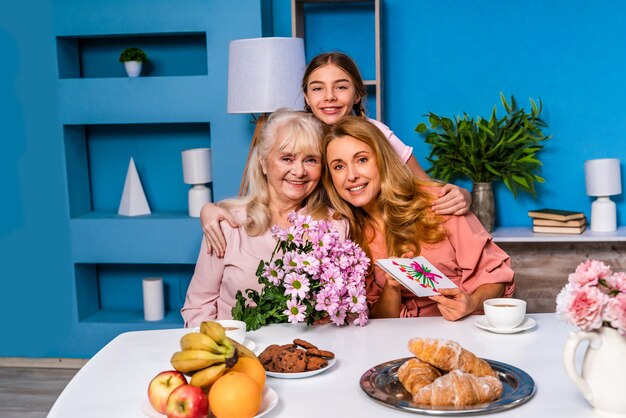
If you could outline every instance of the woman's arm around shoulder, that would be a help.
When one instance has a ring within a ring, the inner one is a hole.
[[[221,222],[226,221],[231,227],[236,228],[240,226],[240,222],[227,210],[219,206],[219,204],[207,203],[202,207],[200,217],[203,230],[207,254],[215,253],[218,258],[223,258],[226,248],[226,241]]]
[[[450,183],[446,183],[441,187],[437,196],[432,205],[432,210],[439,215],[462,215],[469,212],[471,204],[471,195],[468,190]],[[400,158],[417,178],[427,181],[432,180],[419,163],[413,153],[413,148],[406,145],[399,139],[387,125],[372,119],[368,120],[377,127],[388,140]]]

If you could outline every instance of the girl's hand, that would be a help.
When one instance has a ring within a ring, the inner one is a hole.
[[[451,289],[439,289],[440,295],[428,297],[433,301],[437,302],[437,306],[444,319],[451,321],[455,321],[468,315],[475,310],[472,305],[472,301],[469,295],[465,293],[459,288],[453,288]]]
[[[224,256],[226,247],[226,242],[220,223],[223,220],[227,221],[231,227],[236,228],[240,226],[234,219],[228,211],[212,203],[207,203],[202,207],[200,217],[208,254],[214,253],[218,258],[222,258]]]
[[[432,210],[439,215],[463,215],[469,211],[471,204],[471,195],[469,191],[453,184],[447,183],[441,187],[438,198],[433,203]]]

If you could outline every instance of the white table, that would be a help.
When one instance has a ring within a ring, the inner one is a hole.
[[[562,352],[570,327],[556,319],[552,313],[531,315],[537,322],[537,328],[517,334],[495,334],[474,327],[474,316],[457,322],[448,322],[441,318],[427,318],[372,320],[364,327],[338,327],[331,325],[309,327],[287,324],[273,325],[248,334],[249,338],[261,349],[272,343],[289,343],[297,336],[336,353],[337,364],[326,372],[310,378],[288,380],[268,378],[266,383],[280,395],[278,405],[265,417],[370,417],[413,416],[413,414],[388,408],[370,399],[360,388],[359,381],[362,374],[372,366],[391,360],[409,356],[406,343],[412,336],[454,339],[479,356],[513,365],[527,372],[535,381],[537,388],[535,396],[525,404],[490,416],[505,417],[594,417],[592,409],[567,377],[562,366]],[[144,417],[139,406],[146,397],[149,380],[162,370],[171,369],[169,362],[172,353],[179,349],[179,338],[191,330],[175,329],[124,333],[118,336],[93,357],[76,375],[58,398],[47,417],[51,418]]]

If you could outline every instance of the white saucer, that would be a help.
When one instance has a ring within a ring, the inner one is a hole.
[[[526,316],[522,323],[516,327],[512,329],[501,329],[493,327],[487,320],[483,314],[475,319],[474,323],[477,327],[491,332],[503,334],[509,334],[516,333],[528,330],[533,328],[536,326],[536,322],[533,318]]]

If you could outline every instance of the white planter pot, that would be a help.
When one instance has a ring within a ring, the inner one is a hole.
[[[142,68],[142,62],[140,61],[125,61],[124,64],[128,77],[137,77],[140,75]]]

